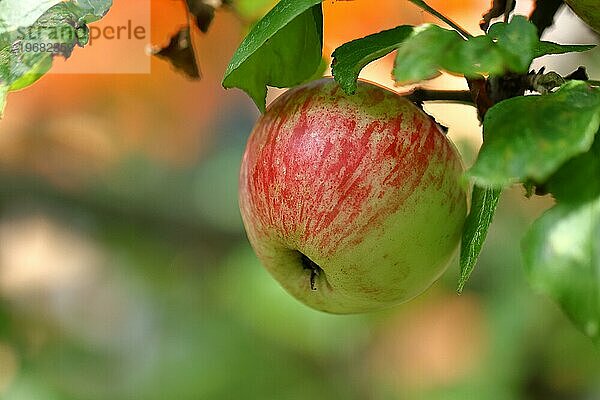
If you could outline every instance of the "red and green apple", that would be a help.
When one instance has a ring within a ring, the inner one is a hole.
[[[325,78],[289,90],[274,101],[257,123],[249,138],[242,162],[239,185],[239,199],[242,217],[249,240],[261,262],[288,292],[302,302],[316,309],[333,313],[353,313],[375,310],[409,300],[424,291],[444,272],[456,253],[466,213],[466,197],[464,188],[459,182],[463,169],[459,154],[433,119],[404,97],[374,84],[359,81],[356,95],[347,95],[332,78]]]

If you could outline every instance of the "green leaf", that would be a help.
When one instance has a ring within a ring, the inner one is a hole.
[[[325,74],[329,67],[329,60],[323,57],[322,57],[319,65],[315,71],[306,81],[311,81],[321,79]]]
[[[13,31],[20,27],[31,25],[45,12],[50,8],[62,0],[2,0],[0,3],[0,32],[4,32]]]
[[[495,23],[489,29],[487,35],[496,41],[497,45],[501,52],[509,70],[516,72],[526,72],[528,69],[534,57],[534,51],[539,41],[537,33],[537,28],[524,17],[518,15],[513,17],[509,23]]]
[[[463,75],[472,78],[477,78],[484,74],[497,75],[502,74],[509,69],[501,51],[497,47],[489,36],[482,35],[482,36],[473,37],[466,41],[462,40],[447,53],[440,54],[440,66],[445,70],[449,72]]]
[[[580,81],[572,81],[567,83],[554,93],[538,96],[523,96],[503,101],[491,108],[487,113],[484,120],[484,142],[475,165],[467,172],[480,186],[501,187],[519,181],[523,182],[530,179],[541,184],[565,162],[576,155],[586,152],[591,146],[600,125],[600,91]]]
[[[1,24],[4,31],[0,32],[0,91],[5,99],[7,92],[21,89],[30,85],[36,81],[51,68],[53,57],[57,55],[69,57],[75,45],[83,46],[87,43],[89,31],[86,24],[102,17],[108,10],[112,4],[112,0],[84,0],[65,2],[61,2],[52,6],[40,15],[40,5],[30,1],[16,2],[11,0],[0,4],[0,8],[7,12]],[[24,21],[30,23],[33,15],[38,16],[32,24],[17,26],[19,16]],[[40,4],[49,4],[57,2],[43,2]]]
[[[442,67],[442,60],[444,52],[450,54],[464,41],[458,33],[452,30],[445,29],[435,25],[426,24],[415,28],[412,36],[405,41],[399,48],[397,53],[393,70],[393,74],[395,79],[398,83],[405,84],[417,82],[438,76]]]
[[[571,159],[564,164],[548,181],[546,186],[548,190],[556,199],[560,203],[576,203],[589,201],[600,196],[600,135],[597,134],[594,143],[589,151]]]
[[[25,69],[21,75],[10,84],[9,89],[10,91],[14,91],[22,89],[34,83],[42,76],[49,71],[52,65],[52,55],[46,55],[42,57],[29,57],[25,54],[23,58],[27,60],[25,65],[26,71]]]
[[[282,0],[253,27],[234,55],[225,73],[222,85],[226,88],[236,87],[245,91],[254,101],[261,111],[265,111],[267,86],[288,87],[299,84],[311,77],[321,64],[323,36],[322,29],[323,18],[321,0]]]
[[[388,54],[397,49],[399,45],[413,33],[414,27],[406,25],[383,31],[346,43],[339,47],[333,52],[332,73],[335,79],[340,85],[346,93],[351,94],[355,93],[360,72],[367,64]]]
[[[563,45],[551,42],[545,41],[541,41],[536,44],[534,51],[534,57],[537,58],[546,55],[557,54],[561,54],[573,52],[582,52],[587,51],[593,49],[597,45]]]
[[[499,189],[487,189],[474,185],[471,203],[471,210],[465,222],[465,226],[463,231],[460,256],[460,275],[457,292],[461,293],[473,270],[476,264],[497,207],[501,192]]]
[[[536,221],[522,242],[524,264],[531,286],[553,298],[561,307],[577,327],[596,342],[600,342],[600,196],[595,199],[581,204],[560,203]]]
[[[483,74],[498,75],[510,70],[516,72],[526,72],[529,64],[515,62],[515,55],[505,49],[510,47],[509,39],[520,38],[518,31],[511,36],[512,30],[505,24],[501,24],[507,26],[503,29],[496,28],[500,37],[495,40],[492,36],[485,35],[472,37],[465,41],[456,31],[442,28],[436,25],[422,25],[414,29],[412,36],[399,45],[393,73],[396,81],[402,84],[412,83],[436,77],[442,70],[472,78],[476,78]]]
[[[80,15],[79,22],[88,24],[97,21],[106,15],[112,5],[113,0],[73,0],[65,4],[73,15]]]
[[[456,31],[442,28],[436,25],[423,25],[414,29],[412,35],[400,41],[393,73],[396,81],[401,84],[407,84],[433,78],[442,70],[472,78],[476,78],[482,75],[501,75],[507,72],[526,73],[533,59],[545,52],[583,51],[589,49],[589,46],[562,46],[547,42],[540,43],[535,26],[523,16],[515,16],[509,23],[497,23],[491,26],[486,35],[471,37],[465,40]]]
[[[238,14],[243,18],[250,21],[257,20],[267,12],[278,1],[274,0],[237,0],[233,2],[233,6]]]

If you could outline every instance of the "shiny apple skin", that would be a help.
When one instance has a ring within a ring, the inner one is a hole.
[[[466,197],[464,187],[459,183],[463,170],[461,159],[455,148],[435,122],[413,103],[396,93],[368,82],[360,81],[355,95],[347,95],[332,78],[324,78],[289,90],[274,101],[257,123],[248,140],[242,163],[239,184],[239,200],[242,217],[249,240],[259,259],[276,280],[293,296],[310,307],[332,313],[356,313],[380,309],[409,300],[426,290],[440,276],[455,257],[466,213]],[[322,269],[315,276],[302,254]]]

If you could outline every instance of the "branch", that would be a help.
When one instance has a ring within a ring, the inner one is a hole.
[[[471,105],[475,105],[474,101],[471,96],[471,92],[467,90],[431,90],[419,88],[409,93],[407,96],[410,100],[416,103],[421,103],[427,101],[431,101],[450,102]]]

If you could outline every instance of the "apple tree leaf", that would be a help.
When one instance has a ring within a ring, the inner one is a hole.
[[[237,14],[239,15],[247,21],[255,21],[265,15],[267,11],[273,7],[277,0],[237,0],[233,2],[233,6]]]
[[[494,216],[501,193],[501,189],[488,189],[474,185],[471,203],[471,209],[464,226],[461,244],[460,259],[460,275],[457,292],[461,294],[476,264],[487,235],[488,230]]]
[[[413,33],[414,27],[405,25],[386,30],[360,38],[344,44],[336,49],[333,53],[332,72],[335,79],[347,94],[353,94],[356,90],[357,82],[360,72],[367,64],[388,54],[397,49],[399,45]]]
[[[320,66],[322,58],[323,30],[323,20],[321,0],[281,0],[252,28],[235,53],[226,70],[222,84],[226,88],[236,87],[245,91],[254,101],[261,111],[265,111],[267,86],[286,87],[297,85],[311,77]]]
[[[517,72],[526,72],[535,56],[535,52],[536,46],[539,42],[537,32],[537,28],[523,16],[514,16],[509,23],[496,23],[491,26],[486,34],[496,42],[498,49],[503,53],[503,59],[510,71]]]
[[[549,178],[545,188],[556,198],[558,204],[542,216],[532,227],[522,242],[524,264],[531,284],[557,301],[579,329],[600,343],[600,171],[600,136],[597,136],[589,151],[571,159]]]
[[[422,25],[414,30],[412,36],[405,41],[403,45],[399,47],[396,57],[393,72],[394,79],[399,83],[404,84],[412,83],[434,78],[439,75],[442,68],[442,54],[451,52],[464,41],[457,32],[442,28],[436,25]]]
[[[594,199],[582,202],[560,203],[548,211],[534,223],[522,242],[522,247],[524,266],[531,286],[554,299],[578,328],[597,343],[600,343],[600,196]]]
[[[474,78],[483,74],[498,75],[510,70],[517,72],[526,72],[527,68],[520,70],[514,69],[513,55],[504,53],[497,42],[490,36],[485,35],[472,37],[467,40],[463,39],[456,31],[442,28],[436,25],[421,25],[415,29],[411,37],[404,41],[398,49],[393,72],[396,81],[401,84],[413,83],[436,77],[443,70],[452,73]]]
[[[544,41],[540,41],[535,45],[534,52],[534,57],[537,58],[545,55],[562,54],[573,52],[582,52],[587,51],[593,49],[597,45],[563,45],[552,42]]]
[[[442,71],[463,75],[469,78],[476,78],[482,75],[501,75],[507,72],[527,73],[532,60],[546,54],[558,54],[568,52],[588,50],[594,46],[583,45],[579,46],[571,45],[565,46],[549,42],[540,42],[536,27],[523,16],[515,16],[509,23],[497,23],[491,26],[486,35],[464,38],[456,31],[426,24],[415,28],[411,34],[398,43],[398,49],[393,72],[395,80],[401,84],[409,84],[436,77]]]
[[[588,201],[600,196],[600,135],[596,135],[594,142],[589,151],[573,158],[562,165],[558,171],[551,176],[546,184],[546,188],[554,197],[560,203],[574,203]]]
[[[524,96],[508,99],[497,104],[487,112],[484,121],[484,142],[475,165],[466,173],[479,185],[489,187],[502,187],[518,181],[524,182],[528,179],[542,183],[564,163],[571,158],[588,150],[591,146],[600,125],[600,90],[589,87],[586,83],[579,81],[572,81],[565,84],[555,92],[546,95]]]
[[[536,28],[522,17],[515,17],[510,23],[496,23],[486,35],[471,37],[465,40],[456,31],[442,28],[436,25],[423,25],[415,29],[413,35],[402,43],[399,47],[393,72],[396,82],[403,84],[412,83],[433,78],[443,70],[451,73],[463,75],[470,78],[475,78],[483,74],[499,75],[509,71],[520,73],[525,73],[534,57],[533,50],[538,41],[536,33]]]
[[[58,2],[40,14],[39,4],[28,1],[19,2],[9,1],[0,4],[0,8],[7,12],[0,24],[0,96],[3,106],[7,92],[22,89],[30,85],[36,81],[51,68],[53,57],[58,55],[68,58],[76,45],[83,47],[89,41],[89,31],[87,24],[103,17],[108,11],[112,4],[112,0],[73,0],[66,2]],[[17,26],[19,15],[26,24],[21,26]],[[48,5],[57,2],[41,2]],[[37,17],[34,21],[32,15]]]
[[[595,47],[595,45],[563,45],[547,41],[540,41],[538,38],[537,29],[535,25],[522,16],[514,16],[509,23],[495,23],[489,29],[487,35],[491,37],[503,53],[503,57],[510,70],[514,72],[527,72],[532,60],[545,55],[558,54],[587,51]]]
[[[20,27],[32,25],[40,16],[50,8],[62,0],[2,0],[0,3],[0,32],[4,32],[13,31]]]

